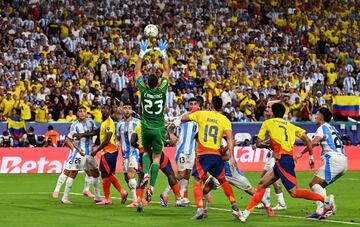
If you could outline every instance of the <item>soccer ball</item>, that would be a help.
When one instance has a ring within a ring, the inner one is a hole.
[[[156,25],[150,24],[146,26],[144,30],[145,35],[148,37],[157,37],[159,32],[159,31]]]

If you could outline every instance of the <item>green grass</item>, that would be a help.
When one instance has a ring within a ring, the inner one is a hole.
[[[303,220],[303,217],[313,212],[316,205],[311,201],[290,198],[285,191],[285,197],[289,210],[276,212],[279,216],[270,219],[265,215],[263,210],[255,210],[254,214],[250,216],[247,223],[241,224],[231,216],[231,213],[225,210],[209,210],[209,218],[197,222],[189,219],[195,214],[195,208],[177,208],[173,207],[163,208],[158,204],[158,197],[165,186],[166,180],[163,174],[159,175],[153,202],[149,207],[145,207],[145,213],[139,214],[132,208],[125,208],[117,198],[113,200],[114,204],[110,206],[95,206],[91,200],[79,195],[82,191],[84,177],[81,173],[75,181],[72,191],[70,198],[74,205],[65,206],[60,204],[60,200],[51,198],[51,194],[58,176],[53,174],[43,175],[0,175],[0,211],[1,215],[0,226],[86,226],[187,226],[236,226],[240,225],[253,226],[310,226],[314,225],[321,226],[347,226],[351,224],[360,225],[360,202],[359,198],[360,172],[349,172],[328,188],[328,192],[333,193],[336,197],[338,212],[335,216],[331,216],[328,220],[336,222]],[[213,194],[213,201],[209,206],[217,208],[228,209],[230,204],[221,190],[215,190]],[[234,189],[239,207],[243,210],[248,204],[250,197],[240,190]],[[300,187],[307,188],[313,173],[309,172],[300,172],[297,174]],[[259,173],[246,173],[249,179],[255,185],[259,179]],[[119,197],[118,193],[112,188],[112,196]],[[276,199],[272,189],[272,200],[274,205]],[[123,186],[123,176],[118,174]],[[192,193],[189,198],[193,198]]]

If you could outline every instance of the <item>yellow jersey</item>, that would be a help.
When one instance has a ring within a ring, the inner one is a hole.
[[[106,120],[101,123],[100,130],[100,145],[105,139],[106,133],[111,132],[112,134],[111,138],[109,142],[106,146],[102,151],[102,154],[109,153],[113,153],[117,151],[117,149],[115,139],[115,125],[111,117],[109,116]]]
[[[194,122],[198,123],[199,127],[198,144],[197,151],[197,155],[212,154],[220,155],[221,151],[220,146],[221,148],[221,142],[223,135],[224,131],[230,130],[231,131],[232,129],[230,121],[222,114],[214,111],[197,111],[189,115],[190,120],[194,121]]]
[[[35,112],[36,112],[36,122],[47,122],[48,109],[45,105],[42,109],[40,106],[38,106]]]
[[[31,103],[27,102],[27,103],[24,102],[19,105],[19,106],[21,110],[21,118],[24,120],[30,120],[31,118],[31,110],[32,106]]]
[[[138,138],[139,152],[142,153],[144,152],[142,142],[142,136],[141,123],[139,123],[135,128],[133,132],[134,133],[136,134]]]
[[[301,128],[296,126],[285,120],[281,118],[272,118],[264,121],[260,129],[258,136],[263,141],[267,132],[270,138],[270,146],[274,152],[275,158],[278,159],[280,158],[282,154],[293,155],[293,148],[296,138],[297,137],[301,137],[306,131]]]

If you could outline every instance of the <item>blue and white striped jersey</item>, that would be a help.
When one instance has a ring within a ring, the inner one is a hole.
[[[95,122],[90,118],[86,118],[83,123],[78,120],[71,124],[70,130],[67,136],[69,139],[74,140],[73,135],[76,134],[90,132],[97,129]],[[94,146],[93,141],[91,137],[84,137],[78,140],[77,141],[77,146],[85,152],[85,155],[90,155],[92,151]]]
[[[196,151],[197,143],[195,137],[198,132],[198,124],[192,121],[188,121],[190,122],[182,122],[178,128],[176,133],[178,137],[177,143],[176,146],[176,159],[177,161],[179,155],[181,154],[190,155],[194,152]]]
[[[320,144],[322,148],[322,155],[324,155],[327,153],[331,152],[335,152],[340,153],[345,155],[344,147],[340,136],[339,133],[334,127],[327,123],[325,123],[318,128],[315,134],[315,137],[318,136],[322,138],[320,142]]]
[[[123,158],[127,159],[135,148],[132,147],[130,143],[132,133],[133,133],[136,126],[141,122],[139,119],[135,118],[132,117],[129,121],[122,120],[117,123],[116,130],[116,136],[121,138],[121,146]]]

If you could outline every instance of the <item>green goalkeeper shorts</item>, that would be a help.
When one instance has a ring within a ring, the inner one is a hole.
[[[164,144],[165,140],[165,136],[166,132],[165,127],[164,128],[150,129],[148,129],[142,128],[142,144],[145,151],[151,151],[155,153],[156,154],[161,154],[163,151]]]

